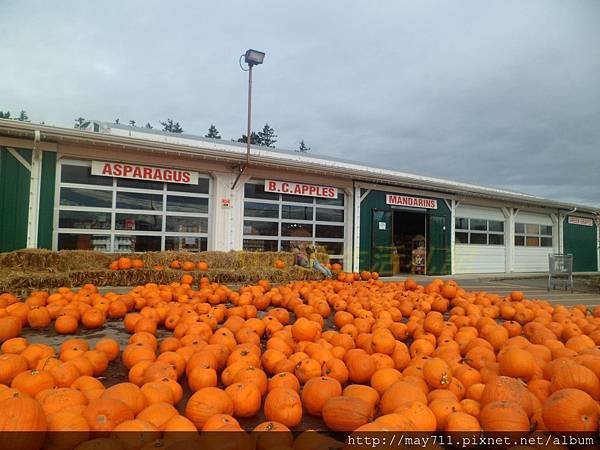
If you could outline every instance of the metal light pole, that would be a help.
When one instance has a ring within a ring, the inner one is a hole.
[[[249,65],[248,74],[248,93],[247,116],[247,129],[246,162],[246,166],[249,164],[250,160],[251,132],[251,118],[252,100],[251,102],[252,96],[252,81],[253,65]]]
[[[240,66],[244,71],[248,71],[248,94],[247,117],[246,161],[244,165],[240,165],[238,174],[231,188],[233,190],[237,184],[242,174],[243,174],[250,162],[251,132],[251,118],[252,96],[252,70],[254,65],[263,64],[265,53],[250,49],[245,52],[245,54],[240,57]],[[241,59],[243,56],[248,67],[248,69],[244,68],[241,63]]]

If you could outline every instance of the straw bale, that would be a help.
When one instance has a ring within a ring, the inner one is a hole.
[[[19,270],[38,270],[59,271],[60,257],[58,253],[47,250],[39,249],[25,249],[12,252],[0,254],[0,268],[9,268]]]
[[[147,268],[159,264],[168,267],[173,260],[198,262],[205,261],[212,268],[234,269],[243,268],[257,268],[272,267],[276,260],[282,260],[289,268],[295,264],[294,255],[289,252],[252,252],[238,251],[222,252],[214,251],[197,253],[172,251],[136,253],[110,254],[86,250],[62,250],[57,252],[41,249],[26,249],[0,254],[0,268],[9,268],[28,271],[42,271],[57,272],[75,270],[101,270],[107,268],[110,263],[120,257],[138,258],[143,260]],[[325,265],[329,260],[327,253],[315,253],[316,258]]]
[[[0,272],[0,293],[5,292],[15,293],[21,291],[32,290],[40,288],[53,288],[63,286],[70,286],[70,279],[65,273],[39,272],[25,272],[14,270],[8,271],[4,270]]]
[[[315,270],[302,268],[294,265],[294,254],[286,252],[245,252],[241,251],[192,253],[188,252],[152,252],[132,254],[108,254],[91,251],[73,250],[64,250],[59,252],[37,249],[27,249],[8,253],[0,254],[0,292],[25,292],[37,289],[48,289],[64,286],[71,287],[91,283],[100,286],[134,286],[151,282],[165,284],[180,280],[184,272],[193,275],[196,280],[205,275],[213,281],[225,284],[252,284],[261,279],[266,279],[274,283],[285,283],[296,280],[317,280],[322,278],[321,274]],[[146,268],[134,270],[108,270],[108,264],[121,256],[143,259]],[[182,261],[206,261],[210,268],[206,273],[196,270],[188,272],[170,269],[169,264],[176,259]],[[285,262],[286,268],[282,270],[273,268],[274,262],[279,259]],[[316,257],[323,263],[328,263],[328,256],[320,252]],[[151,269],[158,264],[165,266],[163,270]]]
[[[57,253],[60,255],[60,269],[69,271],[72,270],[99,270],[107,268],[111,261],[118,257],[112,254],[97,252],[90,250],[62,250]]]

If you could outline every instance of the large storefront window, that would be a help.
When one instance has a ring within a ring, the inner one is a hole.
[[[293,242],[308,242],[324,247],[333,261],[342,260],[344,251],[344,211],[345,199],[343,193],[338,192],[338,198],[332,199],[265,192],[263,181],[252,181],[245,184],[244,192],[243,249],[250,251],[289,251]]]
[[[455,238],[456,244],[487,245],[504,245],[504,221],[457,217],[455,220]]]
[[[200,176],[197,184],[192,185],[99,176],[91,175],[91,164],[84,162],[73,161],[61,163],[58,202],[57,249],[81,249],[108,252],[134,252],[167,250],[184,251],[206,251],[208,242],[210,178]]]
[[[552,247],[552,226],[550,225],[533,224],[523,223],[515,223],[515,246],[540,247]]]

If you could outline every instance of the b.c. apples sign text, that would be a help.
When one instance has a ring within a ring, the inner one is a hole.
[[[264,191],[269,192],[306,196],[326,198],[334,199],[338,197],[338,189],[334,187],[288,182],[269,180],[265,180]]]

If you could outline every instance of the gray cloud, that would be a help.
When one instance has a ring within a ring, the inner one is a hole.
[[[70,126],[75,116],[156,124],[168,116],[181,121],[188,132],[202,134],[214,122],[225,137],[236,138],[245,130],[246,75],[239,70],[237,58],[248,46],[267,51],[266,62],[255,71],[254,123],[259,127],[267,121],[276,129],[282,148],[296,148],[301,138],[316,152],[418,173],[518,190],[553,198],[600,205],[600,148],[600,3],[593,0],[573,2],[547,1],[422,1],[418,2],[278,1],[166,2],[142,1],[106,1],[94,7],[85,2],[68,1],[52,2],[36,1],[4,2],[0,22],[3,39],[0,56],[5,63],[0,80],[0,109],[26,109],[34,121]]]

